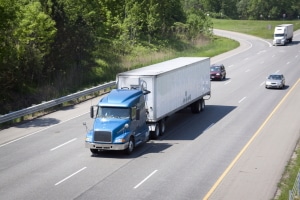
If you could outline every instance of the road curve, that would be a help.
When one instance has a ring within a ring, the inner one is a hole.
[[[0,131],[0,193],[2,199],[165,199],[223,199],[271,199],[276,191],[276,186],[286,163],[291,155],[299,137],[299,113],[299,83],[300,66],[299,35],[295,34],[295,40],[292,44],[282,47],[272,47],[268,42],[255,37],[225,31],[215,30],[218,34],[238,40],[242,45],[237,49],[210,59],[212,63],[223,63],[228,71],[226,81],[212,81],[212,98],[206,101],[205,111],[196,115],[191,114],[189,110],[184,110],[171,117],[167,122],[167,130],[164,136],[137,148],[130,157],[118,152],[106,152],[94,158],[84,146],[85,128],[81,123],[86,121],[89,128],[93,125],[88,113],[90,105],[96,104],[99,98],[94,99],[11,128]],[[274,72],[281,72],[286,75],[287,85],[283,90],[266,90],[263,85],[266,75]]]

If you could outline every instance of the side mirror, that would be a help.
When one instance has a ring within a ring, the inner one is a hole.
[[[90,116],[91,118],[95,118],[95,113],[96,115],[98,106],[96,105],[92,106],[90,108]]]
[[[90,108],[90,117],[93,118],[94,118],[94,109],[92,105]]]

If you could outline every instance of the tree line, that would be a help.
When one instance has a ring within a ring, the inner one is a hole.
[[[211,13],[213,17],[220,18],[240,19],[261,20],[282,20],[289,19],[287,20],[299,19],[300,15],[300,0],[288,0],[284,1],[280,0],[201,0],[202,9],[206,12]]]
[[[174,48],[171,41],[193,41],[199,37],[211,38],[212,23],[209,17],[230,18],[237,19],[242,18],[255,19],[267,16],[271,19],[280,19],[284,13],[286,18],[294,18],[298,15],[299,7],[299,2],[295,0],[282,1],[278,0],[269,1],[251,0],[148,0],[0,0],[0,91],[0,114],[20,109],[42,101],[46,101],[76,91],[84,86],[102,83],[106,81],[114,80],[116,73],[122,70],[121,62],[124,57],[140,51],[158,51],[164,48]]]

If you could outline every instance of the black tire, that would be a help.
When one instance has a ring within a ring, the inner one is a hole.
[[[205,107],[205,100],[203,99],[199,100],[201,101],[201,111],[200,109],[201,112],[204,111]]]
[[[91,153],[95,155],[98,155],[99,154],[99,150],[97,149],[90,149]]]
[[[201,111],[201,105],[202,107],[201,103],[201,99],[199,100],[198,100],[192,104],[191,109],[192,113],[200,113]]]
[[[161,133],[158,133],[162,136],[165,132],[166,127],[165,123],[165,119],[161,119],[163,120],[160,120],[159,125],[159,132]]]
[[[158,139],[158,138],[160,134],[160,129],[158,124],[156,124],[155,129],[155,131],[151,131],[151,138],[154,139]]]
[[[125,152],[128,156],[129,155],[134,151],[135,145],[133,137],[130,137],[128,144],[128,146],[126,150],[125,148]]]

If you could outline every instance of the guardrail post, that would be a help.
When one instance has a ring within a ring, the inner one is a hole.
[[[292,190],[289,190],[289,200],[293,200],[293,197]]]

